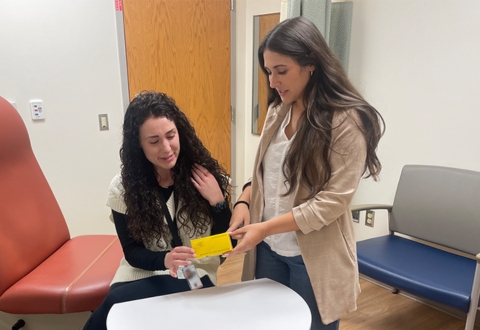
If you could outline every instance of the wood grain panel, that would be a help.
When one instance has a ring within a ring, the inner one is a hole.
[[[260,107],[257,130],[258,134],[261,134],[266,116],[268,108],[268,85],[265,74],[263,73],[262,69],[259,64],[258,73],[258,102]],[[259,22],[259,39],[261,43],[266,35],[273,27],[279,23],[280,19],[280,13],[276,13],[274,14],[260,15]],[[253,51],[257,57],[258,49]]]
[[[230,113],[230,0],[124,0],[124,18],[129,89],[131,99],[142,90],[151,90],[164,92],[173,97],[192,122],[200,138],[213,155],[230,174],[230,132],[231,128]]]

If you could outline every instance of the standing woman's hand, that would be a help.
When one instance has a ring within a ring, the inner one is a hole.
[[[233,255],[242,254],[252,249],[263,240],[264,240],[266,236],[265,223],[256,223],[238,229],[230,233],[231,237],[235,238],[236,237],[240,239],[239,243],[236,246],[232,251],[228,252],[229,256]]]
[[[232,232],[239,228],[239,227],[249,225],[250,223],[250,216],[249,207],[247,204],[243,203],[239,203],[237,202],[233,210],[229,226],[227,232]],[[232,238],[237,239],[241,238],[239,236],[235,237],[236,236],[232,236]]]
[[[207,169],[202,166],[198,164],[194,164],[192,168],[192,177],[191,179],[194,186],[207,201],[213,206],[225,200],[219,185],[215,178]]]
[[[233,208],[232,216],[231,217],[229,227],[227,232],[231,232],[234,231],[240,227],[249,225],[251,220],[250,219],[250,203],[251,183],[247,183],[243,188],[242,192],[239,197]],[[237,237],[233,236],[233,238],[238,239]]]
[[[186,259],[191,259],[196,257],[193,249],[189,247],[185,246],[178,246],[180,247],[175,247],[172,251],[167,253],[164,260],[164,264],[166,268],[170,270],[170,276],[177,278],[177,273],[179,266],[188,266],[192,262]]]
[[[288,212],[264,222],[247,225],[231,232],[229,232],[230,236],[240,240],[234,249],[227,254],[232,255],[241,254],[252,249],[268,236],[281,233],[297,231],[301,229],[296,222],[292,212]]]

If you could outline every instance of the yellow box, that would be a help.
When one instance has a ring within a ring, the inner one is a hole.
[[[192,249],[194,249],[197,259],[206,257],[213,256],[221,255],[232,250],[232,246],[229,233],[223,233],[196,239],[190,240]]]

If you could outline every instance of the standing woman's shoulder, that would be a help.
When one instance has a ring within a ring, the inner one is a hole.
[[[363,128],[362,120],[360,116],[359,110],[354,108],[338,110],[336,110],[333,115],[332,122],[332,130],[341,127],[342,125],[353,126],[357,127],[362,130]]]
[[[265,121],[276,118],[276,116],[285,114],[289,109],[290,107],[291,106],[283,103],[281,103],[275,106],[272,104],[270,104],[268,108],[266,117]]]

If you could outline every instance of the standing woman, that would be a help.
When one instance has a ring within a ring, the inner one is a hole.
[[[356,300],[360,291],[355,241],[350,204],[362,176],[377,178],[381,168],[376,149],[384,127],[383,119],[376,109],[366,102],[349,81],[340,62],[330,49],[314,24],[302,16],[281,22],[269,32],[259,47],[258,54],[261,67],[268,77],[269,87],[269,107],[255,161],[252,181],[246,184],[234,208],[229,230],[233,238],[243,238],[230,255],[247,252],[242,279],[269,278],[288,286],[302,296],[309,306],[312,314],[312,329],[338,329],[340,316],[356,309]]]
[[[220,263],[219,256],[196,259],[190,244],[190,239],[221,233],[227,230],[231,215],[227,202],[229,198],[229,181],[226,173],[203,145],[185,114],[177,107],[173,99],[162,93],[145,92],[138,95],[131,102],[125,114],[123,129],[123,143],[120,151],[121,171],[111,182],[107,204],[111,209],[116,230],[124,252],[124,256],[112,282],[109,293],[99,308],[93,312],[84,329],[106,329],[106,318],[111,307],[116,303],[190,290],[186,280],[177,276],[178,266],[194,265],[204,287],[212,287],[216,282],[216,273]]]

